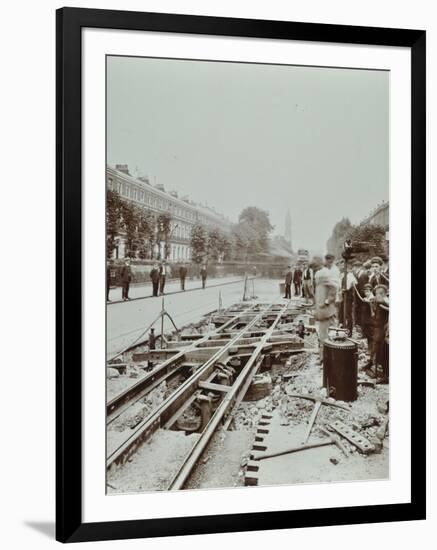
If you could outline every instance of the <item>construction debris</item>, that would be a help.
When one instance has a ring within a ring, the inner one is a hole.
[[[244,398],[244,401],[257,401],[266,397],[270,395],[272,391],[272,380],[270,375],[266,374],[261,374],[255,376],[253,381],[250,386]]]
[[[327,389],[322,388],[322,372],[317,352],[317,334],[307,330],[304,340],[295,334],[297,322],[302,319],[306,327],[312,327],[312,317],[304,312],[286,315],[284,324],[279,323],[260,349],[259,364],[251,376],[229,415],[214,436],[217,448],[227,446],[227,435],[235,431],[235,441],[252,441],[252,448],[242,446],[234,472],[227,471],[227,479],[232,479],[234,485],[257,485],[262,468],[261,464],[274,462],[265,459],[286,460],[289,455],[309,455],[311,466],[318,462],[311,457],[322,457],[322,468],[333,468],[343,476],[345,463],[358,459],[364,462],[365,457],[383,452],[388,432],[388,387],[375,384],[367,375],[364,368],[368,361],[365,345],[358,341],[360,382],[357,401],[346,403],[327,396]],[[187,325],[177,334],[168,334],[166,348],[150,351],[144,343],[125,354],[120,362],[108,364],[108,397],[113,388],[131,387],[149,377],[152,381],[151,390],[135,399],[125,411],[122,407],[107,429],[113,440],[110,447],[115,449],[123,440],[122,435],[131,433],[146,421],[179,386],[198,373],[201,366],[213,355],[223,342],[229,342],[226,357],[212,365],[214,369],[209,376],[199,380],[193,399],[177,417],[171,421],[172,428],[185,433],[202,432],[224,397],[228,394],[266,330],[271,327],[272,320],[268,317],[253,323],[250,330],[236,343],[230,341],[241,328],[238,323],[232,328],[223,327],[234,315],[230,308],[226,314],[205,316],[199,323]],[[218,458],[208,453],[198,460],[204,470],[218,476],[220,471]],[[180,375],[175,376],[170,369],[164,372],[165,382],[155,378],[157,370],[169,360],[175,373],[179,369]],[[297,461],[305,469],[305,459],[289,458]],[[186,356],[179,358],[185,345],[189,351]],[[208,400],[207,408],[199,400],[199,396]],[[270,433],[273,418],[274,434]]]

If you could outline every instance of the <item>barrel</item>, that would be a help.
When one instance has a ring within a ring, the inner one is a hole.
[[[349,340],[332,340],[328,339],[324,341],[323,358],[323,385],[328,391],[328,395],[336,399],[348,402],[355,401],[357,397],[358,361],[358,354],[357,345],[353,342]]]

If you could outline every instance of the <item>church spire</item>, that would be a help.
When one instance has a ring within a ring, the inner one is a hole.
[[[288,208],[286,213],[285,220],[285,224],[284,237],[285,239],[289,244],[292,249],[292,225],[290,211]]]

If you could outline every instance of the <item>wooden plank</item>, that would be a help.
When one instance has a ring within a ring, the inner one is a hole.
[[[231,388],[231,386],[220,384],[213,383],[211,382],[201,381],[198,383],[198,387],[202,389],[214,391],[229,392]]]

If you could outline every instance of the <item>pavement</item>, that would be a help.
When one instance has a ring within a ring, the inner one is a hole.
[[[193,322],[199,321],[201,317],[219,308],[219,298],[221,294],[222,307],[226,308],[235,303],[240,302],[243,296],[244,282],[240,279],[231,281],[227,278],[217,280],[228,283],[213,287],[214,278],[210,280],[206,289],[189,290],[166,295],[162,297],[153,297],[109,304],[107,308],[107,354],[109,358],[132,344],[137,340],[142,342],[146,336],[142,334],[148,326],[158,317],[163,305],[173,319],[178,328]],[[281,300],[282,296],[279,292],[279,280],[258,278],[253,281],[254,292],[259,300],[268,301]],[[172,326],[170,320],[166,318],[164,324],[164,332],[172,330]],[[160,333],[160,322],[155,324],[156,332]],[[251,282],[248,290],[253,290]]]
[[[143,284],[134,284],[130,286],[129,293],[129,299],[138,299],[153,298],[152,293],[152,284],[148,282]],[[242,276],[234,276],[230,277],[208,278],[206,282],[206,287],[211,287],[239,282],[243,281]],[[166,282],[165,289],[165,296],[177,292],[181,292],[181,285],[179,279],[171,279]],[[202,290],[202,283],[200,279],[186,279],[185,286],[185,292],[198,290]],[[113,303],[122,301],[122,287],[116,287],[110,289],[109,298],[110,299],[109,306]]]

